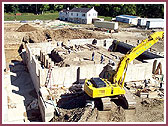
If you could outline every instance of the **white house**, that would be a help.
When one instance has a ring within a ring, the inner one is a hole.
[[[67,21],[68,19],[69,8],[65,9],[64,9],[59,12],[59,18],[60,20],[64,20]]]
[[[98,13],[94,8],[94,7],[92,8],[74,8],[70,10],[67,9],[66,11],[65,9],[59,12],[59,19],[62,20],[69,21],[75,23],[87,24],[91,24],[92,23],[92,19],[98,18],[97,17]]]

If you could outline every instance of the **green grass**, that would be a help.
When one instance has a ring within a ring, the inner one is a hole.
[[[45,13],[42,15],[43,14],[37,15],[36,15],[29,13],[22,13],[22,15],[20,16],[16,16],[13,14],[9,14],[5,13],[4,16],[4,20],[7,21],[14,21],[16,17],[17,22],[18,21],[25,20],[31,21],[29,20],[37,20],[35,19],[44,20],[54,20],[58,18],[59,14],[60,13],[56,12],[54,13]]]
[[[100,18],[104,18],[105,21],[111,21],[112,19],[112,17],[99,16],[97,17]]]
[[[10,13],[11,14],[5,13],[4,16],[4,20],[7,21],[14,21],[16,17],[17,22],[18,21],[25,20],[29,21],[32,20],[40,19],[38,20],[54,20],[58,18],[59,14],[60,13],[56,12],[54,13],[45,13],[42,15],[43,14],[37,15],[35,15],[31,13],[22,13],[22,15],[20,16],[15,16],[14,14]],[[104,18],[105,21],[111,21],[112,17],[98,16],[98,18]]]

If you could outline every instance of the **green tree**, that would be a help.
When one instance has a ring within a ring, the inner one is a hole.
[[[124,4],[123,9],[122,7],[122,12],[123,14],[132,15],[136,15],[136,5],[134,4]]]
[[[124,14],[131,15],[135,15],[143,17],[152,18],[164,18],[164,5],[162,4],[4,4],[4,11],[7,13],[14,13],[18,12],[25,13],[38,13],[41,11],[48,11],[52,12],[59,11],[63,9],[67,9],[67,8],[71,9],[77,7],[79,8],[82,7],[88,8],[95,7],[95,10],[97,10],[99,15],[102,16],[107,16],[114,17],[118,15]]]
[[[164,18],[164,5],[162,4],[138,4],[137,7],[137,15],[142,16],[140,17],[153,18]]]
[[[49,4],[43,4],[40,8],[41,11],[44,12],[48,11],[50,7]]]
[[[120,11],[121,13],[121,8],[119,7],[114,7],[113,10],[113,15],[114,17],[121,14]]]
[[[15,13],[19,12],[19,8],[17,4],[5,4],[4,7],[4,11],[7,13],[11,12],[9,13]]]
[[[63,5],[59,4],[55,4],[54,7],[54,11],[61,11],[63,9]]]

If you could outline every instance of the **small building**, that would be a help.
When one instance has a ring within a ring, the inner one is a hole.
[[[138,19],[138,24],[137,25],[141,27],[154,27],[159,28],[157,27],[163,28],[164,24],[164,19],[160,18],[142,18]],[[152,22],[151,24],[149,23]],[[147,24],[147,22],[148,22],[148,23]],[[149,24],[150,24],[150,25],[149,26]]]
[[[97,18],[98,13],[94,8],[94,7],[92,8],[74,8],[70,10],[66,9],[63,9],[63,10],[59,12],[59,19],[62,20],[63,20],[75,23],[87,24],[91,24],[93,19]]]
[[[117,30],[118,28],[118,22],[114,22],[104,21],[96,21],[95,23],[94,21],[94,26],[100,28],[105,28],[113,30]]]
[[[118,15],[120,16],[116,16],[116,21],[130,24],[137,25],[138,21],[139,18],[141,18],[137,16],[125,15]]]
[[[150,20],[152,21],[147,21],[146,26],[147,29],[158,28],[164,28],[164,20],[159,20],[161,21],[157,20],[159,21],[155,20]]]

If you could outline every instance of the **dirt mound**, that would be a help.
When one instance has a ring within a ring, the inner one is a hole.
[[[36,29],[28,24],[25,24],[21,26],[15,31],[22,32],[26,32],[35,31]]]
[[[86,31],[87,30],[75,29],[60,29],[58,30],[52,31],[54,32],[50,35],[52,39],[53,38],[56,38],[60,40],[63,39],[79,39],[94,38],[104,38],[108,36],[102,35],[98,35],[94,33]]]
[[[43,30],[37,30],[26,34],[23,38],[23,42],[34,43],[38,43],[47,41],[46,40],[46,36]]]
[[[89,32],[85,30],[75,29],[59,29],[57,30],[37,30],[30,33],[26,33],[28,34],[24,37],[24,41],[26,42],[35,43],[43,42],[47,42],[47,39],[52,39],[52,41],[66,41],[70,39],[84,39],[93,38],[100,39],[107,38],[107,36],[106,35],[91,33],[93,32]]]

